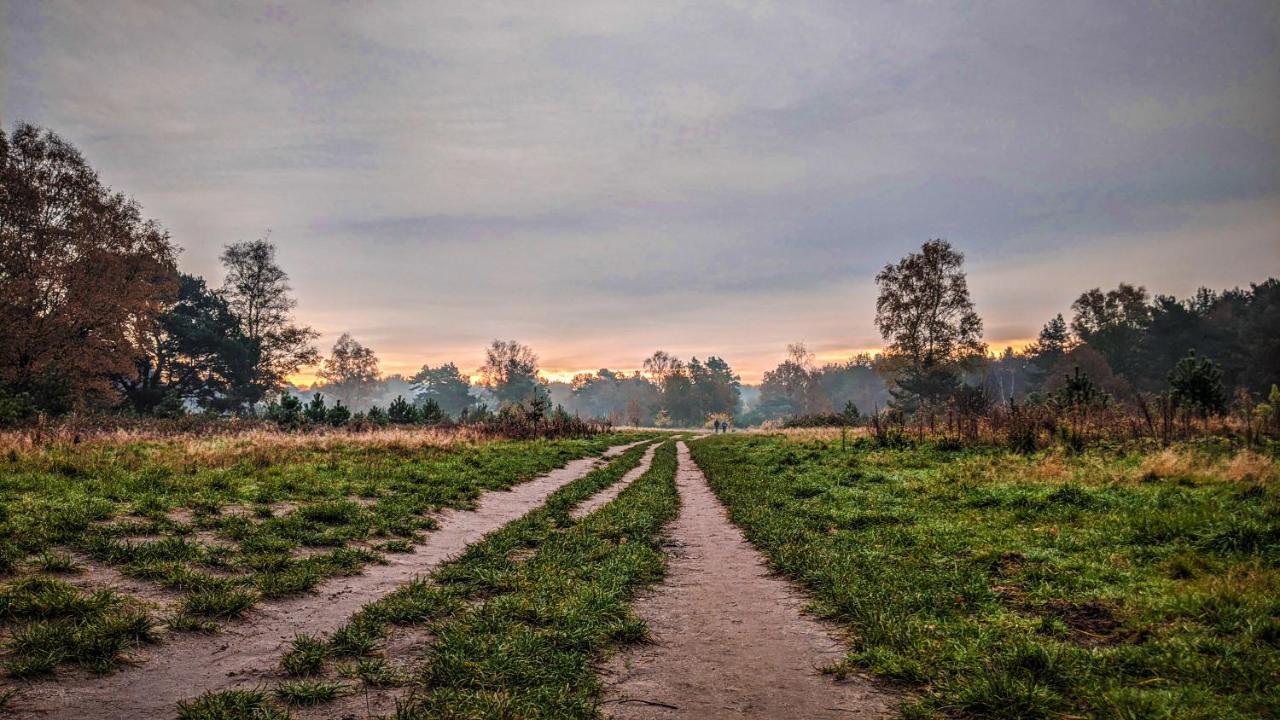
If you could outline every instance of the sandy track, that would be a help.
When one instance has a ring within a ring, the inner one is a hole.
[[[763,559],[730,521],[682,442],[678,446],[677,482],[682,502],[681,514],[669,529],[674,551],[664,583],[637,602],[637,610],[647,623],[654,641],[611,658],[606,667],[605,713],[619,719],[684,718],[883,718],[896,716],[897,697],[866,679],[854,677],[838,683],[816,669],[843,656],[844,649],[821,623],[800,613],[804,600],[787,581],[769,574]]]
[[[613,500],[628,486],[649,470],[654,455],[661,442],[653,444],[648,448],[643,456],[640,464],[626,473],[619,481],[587,500],[571,511],[570,516],[575,519],[580,519],[601,508]]]
[[[346,720],[388,716],[395,712],[397,703],[415,691],[414,687],[392,686],[380,688],[369,688],[367,694],[362,690],[340,697],[333,702],[310,707],[297,707],[290,709],[295,720],[320,720],[339,719]],[[386,657],[391,665],[405,671],[411,671],[424,658],[434,638],[424,626],[391,628],[388,638],[382,642],[378,653]],[[615,483],[583,502],[570,513],[573,518],[579,519],[602,507],[615,498],[622,490],[650,469],[655,451],[663,443],[659,441],[652,444],[641,458],[640,464],[630,470]]]
[[[370,565],[361,576],[337,578],[321,585],[315,592],[258,607],[248,618],[212,635],[180,634],[164,644],[144,650],[138,657],[139,665],[102,677],[64,673],[61,682],[44,683],[24,689],[6,710],[15,718],[126,718],[144,720],[174,717],[177,702],[214,690],[269,677],[289,641],[298,633],[322,634],[334,631],[357,610],[454,556],[485,535],[520,517],[562,487],[602,464],[602,458],[584,458],[568,462],[564,467],[504,491],[493,491],[482,496],[475,511],[449,511],[442,514],[440,524],[412,554],[389,554],[387,565]],[[638,442],[609,449],[604,457],[614,457]]]

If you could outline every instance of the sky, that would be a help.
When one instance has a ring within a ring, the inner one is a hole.
[[[1234,287],[1280,275],[1280,4],[1268,1],[899,3],[845,2],[414,2],[182,3],[0,0],[0,124],[24,121],[50,128],[79,147],[107,184],[132,196],[171,232],[184,270],[221,282],[220,248],[269,233],[296,293],[298,318],[320,331],[323,351],[344,331],[377,351],[386,372],[412,372],[425,363],[479,367],[489,340],[513,338],[531,345],[552,378],[602,367],[633,369],[652,351],[726,358],[750,383],[784,356],[786,343],[803,341],[824,361],[882,345],[874,324],[875,272],[931,238],[944,237],[965,253],[970,288],[991,345],[1022,344],[1085,289],[1131,281],[1163,294],[1186,295],[1199,286]]]

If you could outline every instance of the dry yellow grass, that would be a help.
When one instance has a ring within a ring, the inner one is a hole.
[[[816,427],[814,428],[796,428],[754,429],[747,430],[743,432],[752,433],[781,434],[794,441],[819,440],[839,440],[841,436],[841,428],[835,427]],[[851,427],[845,429],[847,439],[869,435],[869,429],[864,427]]]
[[[1248,482],[1265,483],[1273,481],[1277,478],[1277,467],[1274,460],[1250,450],[1245,450],[1235,455],[1226,465],[1224,469],[1224,476],[1229,480],[1236,482]]]
[[[247,429],[213,433],[164,433],[141,429],[114,429],[73,434],[24,431],[0,432],[0,453],[15,461],[35,464],[72,452],[81,457],[97,455],[116,463],[130,464],[128,454],[145,461],[205,467],[223,466],[245,461],[258,464],[271,464],[289,456],[345,449],[364,451],[406,452],[428,447],[443,447],[491,441],[490,437],[469,428],[394,427],[355,432],[340,430],[293,433],[258,426]]]

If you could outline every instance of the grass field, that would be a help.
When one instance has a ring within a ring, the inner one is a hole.
[[[839,440],[787,439],[776,434],[711,438],[693,444],[693,455],[731,515],[779,572],[801,583],[815,597],[814,610],[850,630],[852,651],[829,672],[840,674],[861,670],[902,683],[912,697],[903,710],[906,717],[965,716],[1016,718],[1256,718],[1280,716],[1280,491],[1276,463],[1265,457],[1210,447],[1145,452],[1090,451],[1080,455],[1044,454],[1027,457],[994,450],[875,449],[863,441],[842,452]]]
[[[94,671],[110,670],[132,646],[156,640],[160,630],[212,630],[218,622],[237,617],[261,601],[302,592],[335,575],[355,573],[387,552],[405,551],[435,524],[428,513],[444,508],[466,508],[484,491],[512,485],[637,436],[610,435],[584,440],[482,442],[440,433],[394,431],[361,435],[301,436],[262,432],[204,438],[106,437],[85,442],[35,446],[10,438],[0,439],[0,656],[8,675],[25,678],[51,673],[62,663],[75,663]],[[104,567],[155,588],[167,609],[163,613],[129,594],[93,589]]]
[[[600,687],[592,664],[608,645],[642,639],[643,627],[631,613],[629,599],[640,587],[661,578],[664,562],[658,543],[661,529],[677,513],[674,443],[660,446],[648,471],[605,507],[576,522],[568,514],[575,506],[618,481],[639,463],[644,447],[633,448],[611,463],[558,490],[544,505],[469,548],[463,556],[362,610],[330,638],[299,637],[281,663],[285,672],[299,679],[278,684],[272,694],[265,690],[233,691],[207,695],[184,705],[180,716],[188,720],[216,719],[229,708],[247,708],[266,717],[285,717],[288,706],[325,703],[368,686],[399,686],[404,690],[395,718],[596,718]],[[394,671],[381,642],[391,628],[423,628],[431,644],[420,664]]]

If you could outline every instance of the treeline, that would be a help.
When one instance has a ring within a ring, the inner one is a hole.
[[[473,396],[469,379],[453,365],[425,367],[414,378],[396,380],[413,393],[379,408],[373,394],[388,381],[380,377],[376,355],[345,334],[323,361],[313,344],[319,333],[292,318],[296,303],[273,246],[266,238],[227,245],[220,258],[226,275],[219,286],[177,268],[178,248],[156,221],[144,218],[138,203],[106,187],[77,150],[54,133],[21,123],[9,134],[0,131],[0,426],[78,411],[169,418],[197,412],[215,416],[265,416],[285,427],[465,423],[508,434],[571,434],[599,429],[548,405],[548,393],[531,350],[513,341],[492,343],[480,373],[493,409]],[[288,376],[316,363],[332,401],[317,392],[305,402],[288,392]]]
[[[1194,357],[1216,371],[1223,392],[1208,402],[1214,411],[1224,411],[1229,400],[1243,393],[1262,398],[1280,378],[1280,280],[1270,279],[1260,284],[1218,292],[1203,288],[1184,300],[1168,295],[1150,296],[1145,288],[1122,284],[1112,290],[1091,289],[1081,294],[1071,307],[1072,318],[1069,324],[1060,313],[1044,326],[1036,342],[1019,354],[1009,351],[990,360],[983,369],[985,384],[1000,400],[1059,390],[1077,367],[1102,389],[1116,398],[1131,400],[1143,394],[1157,394],[1171,390],[1170,377],[1191,370],[1187,359]]]
[[[725,360],[711,355],[704,362],[693,356],[688,362],[659,350],[642,362],[643,371],[621,372],[607,369],[576,375],[571,382],[549,382],[541,376],[537,356],[531,348],[514,340],[495,341],[486,349],[484,365],[478,370],[479,382],[475,383],[454,364],[424,365],[416,375],[379,377],[377,355],[348,335],[343,335],[323,362],[319,376],[325,381],[311,390],[332,396],[339,415],[353,410],[381,420],[385,415],[392,422],[421,422],[429,424],[476,421],[512,407],[534,412],[538,407],[616,425],[673,426],[700,426],[715,417],[729,422],[740,408],[741,380]]]
[[[1124,284],[1112,291],[1087,290],[1073,304],[1070,324],[1060,314],[1045,325],[1037,341],[1023,351],[989,356],[981,339],[982,323],[969,297],[962,256],[944,240],[931,240],[896,264],[887,265],[875,278],[879,288],[876,322],[889,347],[876,364],[889,381],[889,408],[867,419],[881,441],[910,426],[919,434],[939,432],[972,439],[986,430],[997,431],[1016,446],[1029,450],[1057,437],[1076,444],[1096,436],[1124,434],[1168,440],[1210,427],[1210,418],[1231,418],[1214,429],[1239,433],[1249,440],[1280,430],[1280,283],[1277,279],[1220,293],[1203,289],[1184,301],[1170,296],[1149,297],[1145,288]]]
[[[492,342],[476,383],[455,364],[426,365],[415,375],[382,377],[375,352],[345,333],[323,360],[313,344],[319,333],[295,321],[290,287],[268,238],[227,245],[220,257],[225,275],[220,285],[180,271],[171,237],[132,200],[106,187],[76,149],[49,131],[21,124],[0,140],[0,425],[79,410],[166,418],[196,412],[217,416],[266,415],[285,427],[404,424],[566,427],[584,417],[612,425],[703,426],[717,419],[738,424],[871,425],[878,434],[894,427],[945,428],[972,435],[980,426],[1032,427],[1037,435],[1123,422],[1163,436],[1225,414],[1275,431],[1280,421],[1280,281],[1271,279],[1247,289],[1201,290],[1186,299],[1155,295],[1133,285],[1085,291],[1070,307],[1070,322],[1061,314],[1050,320],[1030,348],[993,355],[981,340],[983,323],[971,303],[961,254],[943,240],[933,240],[877,273],[876,324],[887,344],[884,352],[820,366],[804,345],[794,345],[757,388],[745,388],[728,362],[715,355],[685,360],[658,350],[635,372],[600,370],[563,383],[543,379],[534,350],[514,340]],[[286,378],[316,365],[321,383],[306,395],[293,391]]]

